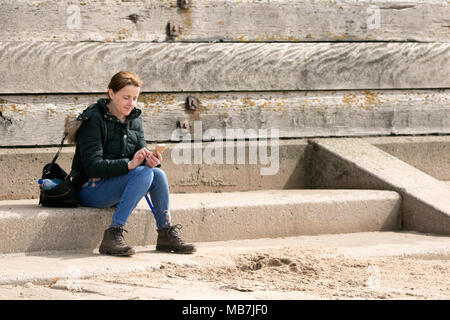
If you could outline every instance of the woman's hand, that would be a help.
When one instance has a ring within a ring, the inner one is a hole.
[[[162,156],[160,152],[156,152],[156,157],[151,151],[150,153],[146,159],[146,165],[149,167],[153,168],[160,164],[162,161]]]
[[[143,147],[135,153],[132,160],[129,162],[128,163],[128,170],[132,170],[134,169],[142,163],[147,157],[151,153],[147,148]]]

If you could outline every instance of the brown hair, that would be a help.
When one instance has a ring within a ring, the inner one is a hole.
[[[140,78],[135,74],[131,72],[127,71],[121,71],[117,73],[112,77],[108,86],[108,89],[112,89],[114,93],[115,93],[120,90],[127,85],[133,85],[138,87],[142,87],[142,82]]]

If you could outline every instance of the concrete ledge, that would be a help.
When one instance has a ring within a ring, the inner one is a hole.
[[[171,192],[228,192],[275,189],[300,189],[309,187],[306,174],[307,159],[305,151],[308,145],[307,139],[279,140],[279,172],[274,175],[261,175],[261,169],[270,166],[259,164],[248,164],[248,143],[246,143],[246,164],[174,164],[170,155],[176,143],[167,143],[168,148],[165,153],[163,168],[167,175]],[[36,181],[41,176],[43,166],[50,162],[58,148],[1,148],[0,153],[0,200],[35,199],[39,197],[39,191]],[[444,155],[450,154],[450,136],[409,136],[407,137],[367,137],[363,139],[396,157],[423,171],[439,180],[450,180],[450,158]],[[58,161],[65,170],[69,171],[74,153],[74,147],[64,147]],[[223,152],[229,152],[227,148]],[[153,147],[154,143],[148,146]]]
[[[366,141],[390,154],[439,180],[450,180],[450,149],[450,135],[442,136],[409,136],[387,137],[374,137],[362,138]]]
[[[307,139],[279,141],[279,171],[273,175],[261,175],[261,169],[270,167],[270,164],[261,164],[260,160],[255,164],[249,164],[249,144],[245,142],[246,160],[244,164],[213,164],[194,164],[194,151],[191,152],[192,164],[177,164],[172,161],[171,155],[177,143],[168,143],[164,156],[162,169],[166,172],[171,192],[229,192],[268,189],[300,189],[305,187],[305,163],[304,156],[307,145]],[[58,148],[10,148],[0,150],[0,200],[36,199],[40,196],[37,181],[41,176],[44,165],[50,162],[56,153]],[[64,147],[57,161],[65,171],[70,171],[73,156],[75,151],[75,147]],[[230,151],[228,147],[224,146],[224,163],[226,153]],[[154,148],[155,144],[148,144],[149,149]],[[203,151],[209,144],[203,143]],[[271,152],[269,144],[267,155]],[[235,157],[237,153],[235,149]]]
[[[406,230],[443,234],[450,235],[450,188],[447,184],[432,177],[361,139],[316,139],[309,141],[311,145],[309,157],[310,161],[309,176],[310,186],[314,188],[351,188],[391,190],[399,192],[403,198],[402,207],[402,227]]]
[[[228,193],[171,194],[171,215],[174,224],[180,223],[184,227],[181,233],[185,240],[196,242],[322,234],[398,230],[401,207],[401,199],[397,192],[372,190],[270,190],[264,191]],[[104,229],[109,225],[114,209],[74,208],[48,208],[37,206],[37,200],[17,200],[15,201],[0,201],[0,253],[85,249],[98,247],[102,239]],[[156,240],[156,226],[144,198],[137,206],[125,227],[128,231],[125,235],[127,241],[132,245],[153,245]]]

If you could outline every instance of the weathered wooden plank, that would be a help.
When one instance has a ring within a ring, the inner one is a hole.
[[[168,41],[166,34],[166,26],[169,20],[178,23],[181,28],[181,35],[174,40],[184,41],[362,41],[450,41],[449,25],[450,7],[446,0],[428,0],[390,1],[326,0],[304,1],[280,0],[276,1],[238,0],[200,0],[192,1],[192,6],[188,11],[177,8],[177,0],[165,1],[85,1],[81,2],[45,0],[41,1],[9,1],[1,0],[0,21],[1,30],[0,41]]]
[[[199,112],[195,114],[185,110],[185,99],[191,93],[163,94],[142,94],[139,99],[138,107],[142,109],[145,135],[150,142],[188,139],[192,140],[198,132],[201,138],[207,142],[211,134],[217,138],[229,138],[231,132],[238,139],[251,138],[251,129],[257,134],[270,136],[273,129],[279,129],[279,137],[361,136],[403,134],[450,134],[450,111],[449,98],[450,90],[446,90],[380,91],[317,91],[309,92],[211,93],[193,94],[200,99]],[[45,145],[58,144],[62,136],[64,119],[70,111],[82,110],[102,96],[89,94],[90,95],[0,96],[0,146]],[[191,125],[189,129],[177,128],[177,121],[185,122]],[[201,121],[201,127],[194,124],[195,119]],[[215,133],[207,129],[217,129]]]
[[[296,90],[377,89],[450,88],[450,43],[238,43],[88,43],[36,42],[0,42],[0,93],[49,93],[104,92],[111,76],[120,70],[130,70],[140,75],[144,82],[142,91],[153,92],[200,91],[229,91]]]

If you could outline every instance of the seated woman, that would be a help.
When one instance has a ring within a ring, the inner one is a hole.
[[[130,72],[122,71],[113,76],[108,86],[108,99],[100,99],[94,104],[88,107],[77,119],[84,121],[76,134],[77,140],[75,153],[72,164],[72,172],[73,180],[81,205],[89,207],[104,208],[117,205],[109,228],[105,230],[102,242],[99,249],[101,254],[107,254],[125,256],[133,255],[136,251],[126,243],[123,236],[124,227],[130,215],[142,198],[149,192],[153,204],[158,236],[156,250],[171,251],[182,253],[192,253],[197,249],[191,244],[186,244],[180,237],[177,231],[182,226],[172,225],[169,209],[169,190],[167,178],[163,170],[159,168],[162,161],[162,156],[158,151],[155,155],[147,149],[142,125],[141,110],[136,108],[137,101],[142,83],[138,76]]]

